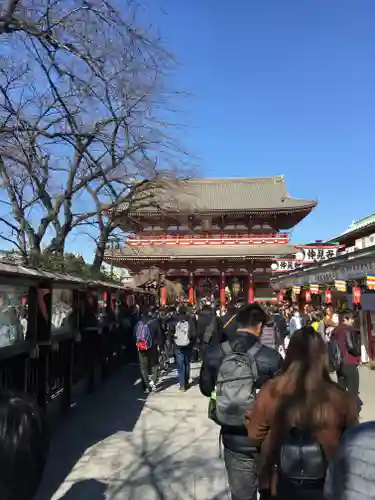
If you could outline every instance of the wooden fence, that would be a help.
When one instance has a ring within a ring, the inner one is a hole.
[[[131,308],[138,304],[152,304],[155,296],[139,289],[119,286],[104,282],[90,282],[71,276],[38,271],[19,266],[0,263],[0,387],[22,391],[34,396],[41,407],[49,409],[53,407],[62,412],[71,406],[72,392],[78,386],[90,392],[116,368],[127,361],[132,354],[133,345],[132,332],[132,319]]]

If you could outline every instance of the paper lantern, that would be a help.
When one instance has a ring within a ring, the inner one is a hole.
[[[310,290],[311,294],[315,294],[315,295],[319,294],[319,285],[317,284],[311,284],[310,286]]]
[[[278,303],[282,303],[284,299],[284,293],[282,289],[281,292],[280,290],[278,294],[277,301]]]
[[[353,304],[358,305],[360,304],[361,300],[361,291],[360,287],[356,286],[352,288],[353,296]]]
[[[306,290],[305,295],[305,300],[307,303],[311,302],[311,292],[310,290]]]
[[[330,290],[326,290],[325,293],[325,303],[327,304],[331,304],[332,302],[332,291]]]

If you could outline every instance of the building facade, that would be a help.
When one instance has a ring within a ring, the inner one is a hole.
[[[275,259],[293,257],[297,250],[290,242],[289,230],[307,216],[316,205],[316,201],[294,198],[289,196],[282,176],[266,178],[222,179],[193,179],[176,183],[170,191],[159,197],[157,206],[135,208],[122,219],[120,210],[118,214],[119,226],[129,234],[124,248],[107,250],[105,257],[107,263],[127,268],[134,274],[153,268],[158,268],[162,276],[161,285],[161,304],[165,303],[167,299],[162,279],[180,282],[190,304],[207,297],[219,300],[223,305],[229,296],[235,301],[274,301],[274,295],[270,287],[271,264]]]
[[[374,361],[375,345],[375,335],[374,331],[375,319],[375,213],[352,223],[348,229],[341,234],[320,244],[327,246],[337,244],[338,251],[334,258],[307,264],[301,269],[296,269],[283,273],[275,273],[271,281],[271,286],[277,293],[281,292],[283,296],[290,294],[294,288],[299,290],[299,302],[303,304],[316,297],[321,304],[332,304],[338,309],[356,308],[359,312],[358,316],[362,342],[362,362]]]

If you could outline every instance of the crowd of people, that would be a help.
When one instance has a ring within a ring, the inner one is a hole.
[[[132,311],[132,342],[137,353],[143,387],[146,392],[157,391],[161,370],[168,372],[170,360],[174,357],[177,370],[176,382],[182,393],[190,388],[190,360],[202,361],[199,379],[200,392],[208,398],[208,416],[219,426],[225,466],[232,500],[255,500],[259,494],[261,500],[375,500],[375,422],[359,423],[360,410],[358,366],[360,362],[361,348],[356,315],[351,311],[335,312],[333,308],[315,309],[308,303],[301,312],[295,305],[263,308],[257,303],[219,309],[206,301],[199,310],[184,305],[167,309],[147,308]],[[32,500],[41,479],[48,454],[48,434],[44,415],[31,399],[4,391],[0,397],[0,427],[2,431],[0,442],[0,490],[5,500]],[[16,481],[20,469],[26,474],[22,482]]]
[[[221,309],[206,301],[199,309],[182,305],[178,308],[143,310],[135,327],[135,336],[144,388],[146,392],[157,390],[158,378],[163,361],[174,355],[177,371],[177,383],[182,393],[190,388],[190,360],[202,361],[199,383],[202,394],[209,399],[209,417],[219,425],[224,458],[232,500],[254,500],[259,492],[262,499],[350,500],[375,498],[375,485],[370,489],[371,476],[375,470],[375,454],[368,443],[363,448],[363,454],[353,453],[353,443],[364,443],[364,435],[370,435],[375,431],[371,424],[359,425],[359,415],[362,405],[359,395],[359,366],[361,358],[361,343],[356,314],[349,310],[337,313],[332,306],[315,308],[309,303],[302,310],[295,304],[263,308],[258,304],[248,304],[236,308],[230,305]],[[366,455],[371,467],[359,463]],[[342,464],[350,456],[351,462]]]
[[[337,314],[332,307],[313,309],[308,303],[302,312],[296,305],[265,310],[258,304],[250,304],[240,308],[233,320],[234,326],[227,339],[206,349],[200,375],[200,390],[209,400],[209,415],[220,427],[225,463],[232,500],[255,500],[259,491],[261,499],[329,500],[374,499],[375,495],[374,473],[375,469],[375,443],[365,441],[365,436],[374,437],[375,424],[359,424],[360,401],[358,368],[361,352],[360,334],[356,327],[356,317],[350,310]]]

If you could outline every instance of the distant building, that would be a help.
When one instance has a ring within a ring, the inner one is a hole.
[[[192,303],[205,296],[213,297],[224,305],[228,286],[233,295],[239,294],[239,301],[266,301],[274,299],[269,286],[272,261],[279,257],[292,256],[296,253],[296,247],[290,243],[289,230],[307,216],[316,205],[316,201],[290,197],[282,175],[268,178],[242,178],[213,179],[201,178],[181,181],[161,195],[157,206],[145,206],[135,207],[129,217],[127,205],[122,213],[120,208],[117,215],[119,225],[124,232],[132,234],[123,248],[108,248],[105,255],[105,262],[130,269],[134,275],[144,273],[152,267],[159,269],[162,276],[160,283],[165,279],[181,283],[188,299]],[[161,304],[166,302],[165,287],[161,286]]]

